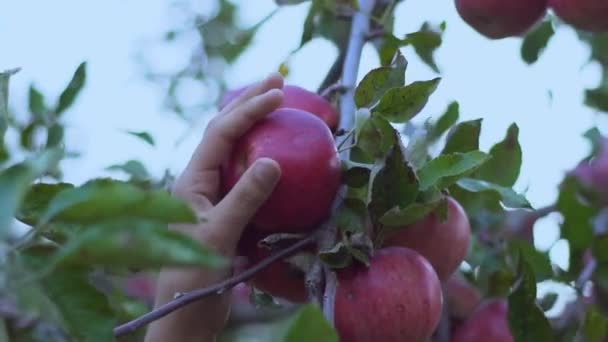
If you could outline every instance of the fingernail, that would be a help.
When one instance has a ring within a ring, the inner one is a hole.
[[[260,182],[266,183],[270,185],[274,185],[279,179],[281,172],[279,165],[271,159],[267,158],[263,158],[256,161],[254,165],[254,175]]]

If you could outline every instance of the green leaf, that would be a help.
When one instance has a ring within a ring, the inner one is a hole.
[[[521,56],[524,61],[529,64],[535,63],[538,59],[540,55],[547,46],[549,41],[555,32],[553,28],[551,20],[546,20],[536,27],[524,37],[521,48]]]
[[[136,137],[142,140],[148,144],[152,146],[155,146],[155,142],[152,136],[147,132],[143,132],[128,131],[126,133]]]
[[[366,167],[355,166],[346,170],[343,174],[342,179],[344,183],[351,187],[359,188],[368,184],[370,175],[370,169]]]
[[[20,135],[20,146],[27,150],[32,150],[34,147],[33,135],[38,126],[36,122],[32,122],[23,128]]]
[[[378,219],[383,216],[386,212],[394,208],[404,208],[413,203],[417,196],[418,192],[418,180],[414,171],[405,158],[403,148],[399,140],[389,152],[383,163],[373,177],[371,193],[371,199],[369,206],[374,219]]]
[[[367,215],[367,209],[365,203],[360,200],[351,198],[346,198],[341,205],[336,214],[336,223],[339,228],[351,232],[362,232],[365,228],[365,222]]]
[[[592,219],[597,210],[583,203],[578,194],[578,183],[576,179],[572,177],[567,177],[561,185],[559,195],[557,201],[557,208],[564,218],[561,225],[561,234],[563,238],[567,240],[571,249],[573,255],[577,251],[581,252],[589,246],[592,240],[593,232]]]
[[[347,267],[351,265],[353,261],[352,255],[349,249],[344,243],[339,242],[328,250],[321,250],[318,254],[320,259],[326,264],[330,267],[335,269],[339,269]]]
[[[454,101],[449,104],[446,110],[443,115],[439,118],[431,130],[429,130],[429,140],[434,141],[439,138],[458,121],[459,117],[459,103]]]
[[[608,87],[603,86],[593,89],[587,89],[585,92],[585,105],[600,111],[608,112]]]
[[[44,97],[42,93],[32,84],[29,89],[29,95],[28,99],[29,105],[29,110],[32,115],[38,119],[44,119],[45,113],[46,115],[47,108],[44,102]]]
[[[41,220],[47,222],[51,221],[73,223],[96,223],[102,220],[114,219],[123,217],[144,218],[166,223],[193,223],[197,221],[196,216],[188,205],[182,201],[172,197],[167,193],[161,190],[144,191],[133,184],[105,179],[92,180],[81,187],[61,191],[50,203]]]
[[[477,119],[459,123],[450,130],[448,134],[446,144],[441,154],[447,154],[457,152],[467,152],[475,150],[479,150],[479,138],[481,130],[482,119]]]
[[[404,86],[405,82],[405,73],[407,65],[406,59],[399,53],[397,53],[395,62],[390,66],[385,66],[372,70],[364,77],[355,90],[355,102],[358,107],[369,107],[374,104],[390,89]]]
[[[421,190],[425,190],[431,187],[435,186],[440,189],[448,186],[454,183],[460,178],[464,177],[470,174],[489,160],[490,156],[480,151],[470,151],[472,152],[463,153],[443,154],[428,162],[424,167],[419,170],[418,174]]]
[[[550,292],[546,294],[538,301],[540,306],[545,312],[551,310],[554,306],[558,298],[558,294],[553,292]]]
[[[602,342],[608,335],[608,320],[602,314],[598,307],[592,306],[593,307],[587,308],[583,326],[585,341],[592,342]]]
[[[413,203],[403,209],[394,208],[385,213],[380,219],[380,222],[386,227],[391,227],[402,228],[414,223],[430,214],[432,211],[440,205],[441,201],[435,201],[437,202],[421,203]]]
[[[509,246],[512,250],[525,258],[535,275],[536,280],[539,282],[549,279],[553,276],[553,272],[549,255],[538,250],[534,246],[534,245],[526,241],[515,239],[509,241]]]
[[[283,341],[296,342],[308,342],[312,341],[319,342],[338,342],[338,336],[335,330],[327,321],[323,315],[322,311],[314,304],[308,304],[300,309],[290,321],[286,330]]]
[[[93,265],[144,268],[156,268],[162,266],[176,266],[186,265],[218,267],[225,266],[226,260],[197,241],[180,232],[169,230],[166,224],[144,220],[132,219],[128,220],[116,220],[91,226],[70,236],[65,245],[49,258],[48,264],[45,265],[48,271],[60,265]]]
[[[509,326],[515,341],[554,341],[554,336],[550,324],[543,312],[536,304],[536,292],[537,282],[532,268],[523,254],[519,261],[519,279],[516,287],[513,292],[509,295],[508,303],[509,309],[508,316]]]
[[[18,164],[7,169],[0,173],[0,235],[7,233],[17,210],[21,205],[24,198],[28,190],[30,183],[43,174],[49,169],[54,168],[61,158],[61,152],[56,150],[47,150],[34,159]]]
[[[59,100],[54,112],[58,116],[70,107],[72,106],[76,98],[82,89],[85,83],[86,79],[86,62],[84,62],[79,65],[74,74],[71,80],[60,96]]]
[[[17,219],[29,225],[34,226],[38,221],[52,199],[60,192],[69,188],[73,188],[73,184],[65,183],[48,184],[44,183],[38,183],[31,186],[28,190],[22,205],[16,215]]]
[[[300,48],[310,41],[313,37],[315,26],[315,20],[322,9],[322,0],[312,0],[306,19],[305,19],[303,31],[301,39]]]
[[[418,81],[404,87],[390,89],[384,95],[377,106],[373,108],[373,112],[384,117],[389,121],[396,123],[403,123],[408,121],[421,111],[426,105],[430,96],[437,88],[441,78],[437,78],[427,81]]]
[[[592,252],[593,256],[599,263],[604,264],[608,264],[608,234],[601,234],[593,237],[592,244]]]
[[[257,307],[276,308],[281,307],[281,304],[277,302],[275,298],[271,295],[264,292],[254,287],[252,287],[249,298],[251,303],[252,303]]]
[[[143,164],[139,161],[135,160],[130,160],[122,164],[114,165],[107,168],[107,170],[117,171],[121,171],[129,175],[132,179],[137,180],[146,180],[150,178],[150,176],[147,170]]]
[[[475,193],[482,192],[492,192],[500,196],[501,201],[504,206],[515,209],[520,208],[526,208],[530,209],[532,208],[525,196],[517,193],[510,188],[504,187],[481,180],[469,178],[465,178],[459,180],[456,184],[461,188],[467,191]]]
[[[415,127],[413,132],[410,134],[408,144],[405,151],[406,155],[406,159],[410,162],[415,169],[418,170],[424,166],[428,161],[429,157],[429,148],[430,142],[428,139],[428,132],[422,127]]]
[[[48,128],[47,135],[47,145],[46,143],[47,148],[57,147],[58,146],[62,143],[64,134],[64,130],[63,126],[57,123],[55,123],[50,127]]]
[[[4,142],[4,134],[8,126],[9,118],[8,106],[9,88],[9,81],[11,76],[17,73],[21,69],[10,69],[0,73],[0,141]]]
[[[361,151],[364,154],[368,156],[373,160],[384,158],[387,153],[395,143],[397,139],[396,136],[398,134],[388,121],[383,118],[373,114],[365,120],[357,136],[357,146]]]
[[[522,161],[522,150],[518,140],[519,129],[516,124],[511,124],[503,141],[493,146],[489,152],[492,158],[484,165],[479,169],[477,178],[485,180],[502,186],[509,187],[514,185],[519,175]]]
[[[434,71],[438,73],[439,70],[434,59],[434,52],[441,46],[442,40],[442,35],[445,29],[444,24],[437,27],[433,27],[427,22],[425,22],[419,31],[412,33],[406,35],[405,41],[413,46],[414,50],[424,63],[425,63]]]

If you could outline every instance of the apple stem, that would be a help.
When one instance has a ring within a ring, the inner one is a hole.
[[[235,286],[250,279],[258,273],[275,262],[290,256],[296,253],[317,240],[319,236],[319,231],[299,241],[288,247],[271,255],[252,267],[234,276],[216,284],[208,287],[195,290],[182,294],[176,298],[131,321],[114,328],[113,332],[115,337],[117,337],[131,333],[142,327],[167,315],[174,311],[208,296],[220,294],[230,290]]]

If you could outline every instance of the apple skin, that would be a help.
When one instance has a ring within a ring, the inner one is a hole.
[[[305,273],[295,266],[284,260],[279,260],[259,272],[251,279],[250,284],[259,289],[275,297],[282,298],[295,303],[301,303],[307,301],[307,292],[305,286]],[[252,226],[248,226],[238,243],[237,250],[237,254],[247,257],[247,263],[239,269],[245,270],[271,255],[274,252],[264,247],[258,246],[258,242],[268,235],[255,230]],[[277,248],[285,248],[294,242],[287,243],[279,243]]]
[[[456,8],[462,19],[478,32],[490,39],[500,39],[515,36],[520,36],[530,29],[545,14],[547,7],[547,0],[456,0]]]
[[[469,317],[475,310],[481,302],[482,297],[479,291],[459,274],[453,274],[448,280],[445,285],[446,287],[446,300],[451,316],[459,320],[463,320]]]
[[[258,228],[266,232],[300,233],[309,232],[327,218],[333,201],[341,183],[341,164],[331,132],[319,118],[307,112],[290,108],[279,108],[257,123],[244,135],[238,140],[231,155],[222,168],[223,186],[226,194],[237,182],[246,169],[258,159],[265,157],[272,159],[278,163],[281,169],[281,177],[273,192],[265,203],[258,211],[251,222]]]
[[[454,198],[447,197],[448,213],[448,217],[446,221],[441,223],[435,214],[433,213],[409,226],[402,229],[387,238],[384,243],[385,246],[401,246],[413,249],[424,256],[433,266],[439,278],[442,282],[446,281],[459,266],[467,255],[469,249],[471,232],[468,218],[463,208]]]
[[[549,5],[553,10],[557,16],[567,23],[579,29],[591,32],[608,32],[608,3],[604,0],[549,0]]]
[[[339,122],[339,114],[332,104],[328,102],[325,98],[315,93],[294,85],[284,85],[283,90],[283,101],[280,108],[291,108],[303,110],[311,113],[317,116],[326,123],[332,132],[337,129]],[[222,109],[233,100],[243,93],[250,85],[226,92],[220,101],[219,108]]]
[[[407,342],[428,341],[439,323],[442,307],[442,296],[440,282],[428,261],[414,250],[401,247],[391,247],[377,250],[368,267],[360,263],[337,271],[338,285],[335,300],[335,325],[341,341],[358,342],[380,341],[385,342]]]
[[[484,342],[488,341],[497,342],[513,342],[514,340],[510,331],[507,319],[508,310],[507,301],[500,299],[493,299],[485,302],[479,307],[471,317],[455,330],[452,342]]]
[[[127,296],[140,300],[144,302],[150,306],[152,306],[154,302],[156,289],[156,277],[150,274],[143,273],[139,273],[131,276],[125,279],[124,290]]]

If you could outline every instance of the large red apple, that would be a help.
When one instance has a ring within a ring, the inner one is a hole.
[[[523,34],[531,28],[545,14],[547,7],[547,0],[456,0],[456,8],[462,19],[481,34],[492,39],[499,39],[512,36],[518,36]]]
[[[468,320],[456,329],[453,338],[453,342],[484,342],[488,341],[497,342],[513,342],[513,338],[510,331],[507,319],[508,307],[505,300],[495,299],[483,303]]]
[[[411,225],[403,228],[387,238],[384,244],[387,246],[401,246],[411,248],[417,251],[430,261],[438,275],[441,282],[447,280],[450,276],[459,266],[467,254],[469,249],[471,232],[468,218],[465,211],[455,199],[447,197],[448,213],[448,217],[446,221],[442,223],[437,216],[433,213]]]
[[[468,318],[475,310],[481,301],[481,295],[478,290],[459,274],[455,274],[450,277],[446,283],[446,299],[451,317],[461,320]]]
[[[549,4],[557,16],[566,22],[579,29],[594,32],[608,32],[608,2],[604,0],[549,0]]]
[[[391,247],[378,250],[372,258],[369,267],[357,264],[337,272],[338,284],[335,300],[335,324],[341,341],[356,342],[380,341],[385,342],[409,342],[426,341],[430,338],[437,326],[441,315],[442,297],[440,282],[428,261],[415,251],[401,247]]]
[[[340,161],[331,132],[319,118],[307,112],[289,108],[282,108],[276,110],[260,121],[238,140],[230,157],[223,166],[223,181],[224,191],[228,192],[237,182],[246,169],[259,158],[267,157],[276,161],[281,169],[281,177],[273,192],[265,203],[258,211],[251,222],[258,228],[266,232],[309,232],[327,218],[334,198],[340,185],[341,171]]]
[[[305,274],[302,269],[285,260],[279,260],[257,273],[250,282],[255,287],[273,296],[283,298],[293,302],[305,302],[307,299],[307,292],[305,286]],[[248,227],[239,241],[237,248],[237,254],[247,257],[247,264],[242,269],[246,269],[256,264],[271,255],[272,251],[265,247],[259,246],[258,242],[269,235],[255,231],[252,227]],[[284,248],[291,243],[280,243],[276,248]]]
[[[294,85],[284,85],[283,90],[283,101],[280,107],[287,108],[293,108],[303,110],[311,113],[317,116],[324,121],[331,130],[335,131],[339,122],[339,114],[332,104],[330,103],[321,96],[315,93]],[[245,91],[250,85],[229,91],[222,97],[219,106],[221,109]]]

